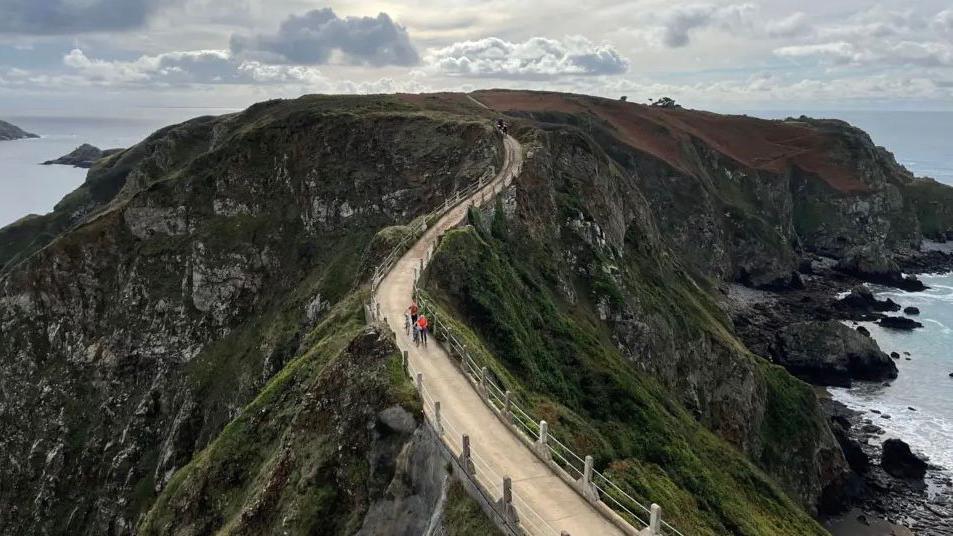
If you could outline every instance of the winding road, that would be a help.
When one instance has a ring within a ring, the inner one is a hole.
[[[398,346],[409,353],[409,363],[414,370],[423,374],[423,389],[421,394],[427,402],[439,401],[444,432],[442,438],[457,455],[461,452],[461,434],[469,434],[478,480],[498,499],[502,494],[502,481],[504,476],[512,478],[513,502],[519,515],[521,527],[530,534],[559,536],[563,530],[572,536],[607,536],[624,534],[620,530],[535,455],[517,435],[502,423],[483,401],[478,393],[441,345],[431,339],[429,347],[415,347],[404,333],[404,312],[410,303],[413,291],[415,270],[440,235],[463,220],[471,203],[490,202],[499,188],[510,183],[519,171],[523,158],[521,145],[510,136],[504,136],[505,158],[502,170],[481,189],[449,211],[428,229],[382,280],[377,290],[376,299],[391,328],[396,333]]]

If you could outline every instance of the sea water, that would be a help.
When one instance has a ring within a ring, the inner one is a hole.
[[[850,389],[838,388],[830,389],[834,398],[854,409],[866,412],[868,417],[887,432],[884,437],[897,437],[909,443],[913,449],[929,457],[931,462],[953,470],[953,377],[948,376],[953,372],[953,274],[920,275],[920,279],[930,288],[919,292],[908,292],[873,286],[874,294],[881,299],[890,298],[904,307],[913,306],[919,308],[921,314],[909,316],[923,324],[923,328],[907,331],[884,328],[870,322],[859,323],[868,329],[883,351],[900,353],[900,359],[895,361],[899,370],[898,377],[887,385],[881,382],[856,382]],[[891,416],[888,420],[870,411],[875,409]],[[904,315],[899,311],[890,315]]]

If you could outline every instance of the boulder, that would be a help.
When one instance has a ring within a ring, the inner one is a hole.
[[[905,317],[885,316],[878,321],[878,324],[884,327],[901,330],[910,330],[923,327],[921,323]]]
[[[791,324],[783,328],[777,336],[775,360],[795,375],[809,382],[822,385],[850,386],[852,379],[877,381],[896,378],[898,369],[888,355],[881,351],[875,340],[862,334],[836,321],[808,321]]]
[[[857,332],[867,337],[870,337],[870,333],[868,329],[866,327],[862,326],[857,326],[856,329]]]
[[[927,463],[912,452],[908,444],[899,439],[892,438],[887,440],[883,443],[883,448],[881,456],[881,466],[887,473],[897,478],[918,480],[923,479],[927,468]]]
[[[900,359],[900,354],[894,351],[889,354],[891,358],[896,360],[899,359]]]
[[[852,289],[849,294],[840,300],[838,304],[841,308],[861,312],[868,312],[899,311],[901,306],[891,299],[878,300],[869,289],[863,286],[859,286]]]
[[[920,314],[920,311],[918,307],[912,306],[908,306],[903,309],[904,313],[908,315],[916,315]]]

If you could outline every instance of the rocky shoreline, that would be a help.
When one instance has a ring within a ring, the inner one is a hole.
[[[927,464],[923,478],[899,478],[890,474],[881,462],[885,431],[875,423],[877,419],[887,417],[855,411],[832,399],[825,386],[849,387],[853,381],[889,381],[898,375],[894,360],[902,359],[901,355],[886,355],[859,322],[870,321],[895,329],[916,329],[920,324],[914,320],[920,311],[886,300],[878,300],[861,285],[869,281],[838,269],[832,259],[814,256],[802,263],[799,275],[800,284],[786,290],[759,290],[732,285],[725,289],[726,305],[740,337],[754,352],[767,357],[817,387],[823,407],[831,420],[831,426],[851,466],[851,475],[840,491],[820,508],[831,526],[853,528],[833,531],[837,534],[891,534],[881,528],[887,524],[894,526],[896,534],[906,534],[901,527],[909,528],[915,534],[953,534],[953,473],[947,468]],[[953,271],[953,249],[944,244],[927,243],[923,253],[912,253],[898,260],[902,271],[907,274],[940,273]],[[911,278],[907,277],[896,288],[915,287]]]

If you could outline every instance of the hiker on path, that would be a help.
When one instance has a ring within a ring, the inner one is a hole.
[[[420,328],[417,322],[412,323],[412,339],[415,346],[419,346],[421,338],[421,333]]]
[[[427,317],[425,315],[421,314],[418,319],[417,323],[420,333],[420,339],[424,346],[427,347],[427,342],[429,330],[428,321]]]
[[[412,302],[408,309],[412,323],[416,323],[418,319],[419,308],[416,301],[412,301]]]

